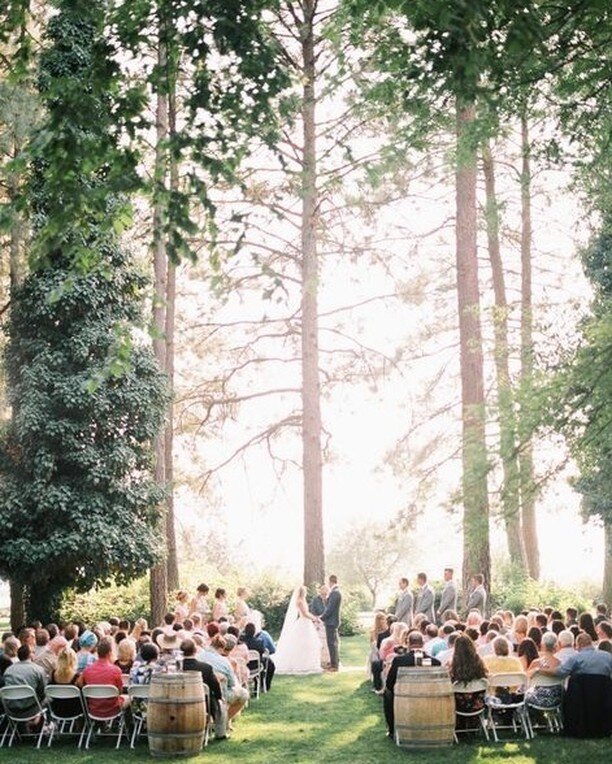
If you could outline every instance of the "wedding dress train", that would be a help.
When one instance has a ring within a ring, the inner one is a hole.
[[[277,645],[276,651],[271,658],[276,666],[276,674],[287,675],[322,673],[321,660],[321,642],[314,623],[308,616],[305,601],[301,600],[298,604],[298,588],[294,592],[288,607],[283,626]]]

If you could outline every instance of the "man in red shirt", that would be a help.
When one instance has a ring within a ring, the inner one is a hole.
[[[97,652],[98,660],[86,667],[78,681],[79,686],[94,685],[114,685],[121,693],[123,689],[121,669],[112,663],[112,654],[113,644],[111,638],[103,636],[98,643]],[[129,698],[120,694],[117,698],[101,699],[89,699],[88,704],[90,711],[94,716],[105,717],[114,717],[121,708],[125,708],[129,703]]]

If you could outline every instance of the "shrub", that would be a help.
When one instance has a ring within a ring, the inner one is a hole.
[[[76,593],[73,589],[66,592],[62,601],[60,613],[62,620],[71,622],[82,621],[89,625],[105,620],[112,616],[116,616],[134,621],[141,617],[150,619],[150,610],[148,576],[140,578],[126,586],[119,586],[115,584],[99,589],[93,589],[86,593]]]

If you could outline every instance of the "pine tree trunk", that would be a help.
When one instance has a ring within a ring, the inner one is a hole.
[[[302,353],[302,420],[304,515],[304,583],[308,585],[324,581],[324,550],[322,508],[322,469],[320,391],[318,337],[318,278],[317,223],[318,201],[317,190],[316,139],[315,111],[316,107],[315,82],[316,78],[313,20],[316,3],[312,0],[303,0],[304,22],[302,33],[303,79],[303,104],[302,109],[303,127],[302,214],[301,242],[302,258],[301,339]]]
[[[167,270],[165,311],[165,368],[171,395],[168,411],[168,418],[164,435],[164,452],[165,480],[167,488],[166,509],[167,569],[167,584],[169,592],[179,589],[179,577],[177,553],[174,502],[173,442],[174,424],[174,415],[173,396],[174,392],[175,316],[176,290],[176,265],[167,258]],[[176,134],[176,79],[173,75],[169,86],[168,109],[168,122],[170,138]],[[179,182],[177,159],[171,155],[169,159],[170,165],[170,189],[178,192]]]
[[[523,542],[520,513],[520,496],[519,471],[516,436],[516,425],[510,374],[508,328],[508,307],[499,233],[499,216],[496,192],[494,163],[489,146],[483,145],[482,156],[486,195],[486,222],[489,260],[490,260],[495,301],[494,316],[494,352],[497,384],[500,439],[500,452],[503,474],[503,486],[501,494],[502,513],[504,521],[509,554],[512,564],[518,567],[521,572],[526,571],[526,555]]]
[[[602,591],[603,601],[609,604],[612,603],[612,522],[604,522],[604,569]]]
[[[488,586],[490,580],[489,512],[487,482],[487,458],[485,438],[485,412],[482,341],[480,319],[480,304],[477,253],[477,215],[476,196],[477,174],[476,148],[473,125],[475,117],[474,103],[457,103],[456,116],[457,148],[456,185],[456,258],[462,405],[462,487],[464,514],[463,520],[464,546],[463,575],[465,587],[474,573],[482,573]]]
[[[163,197],[167,171],[165,142],[168,136],[168,98],[164,88],[158,86],[156,105],[156,135],[155,168],[154,173],[156,188],[153,213],[153,245],[154,291],[152,311],[153,333],[153,351],[161,369],[165,368],[166,359],[165,324],[165,305],[167,282],[167,262],[165,240],[165,208]],[[164,505],[158,528],[164,550],[164,558],[150,570],[150,580],[151,619],[154,627],[160,624],[166,611],[168,586],[167,582],[166,541],[166,509]],[[166,487],[165,460],[165,439],[163,431],[155,440],[154,447],[155,460],[154,475],[156,483],[160,486]],[[164,24],[160,19],[160,37],[158,47],[158,66],[160,72],[165,72],[167,65],[167,49],[164,37]]]
[[[523,114],[521,121],[522,164],[521,175],[521,372],[521,389],[525,400],[531,400],[530,392],[533,385],[533,320],[531,247],[532,243],[530,146],[527,119]],[[523,535],[529,575],[536,580],[540,577],[539,553],[535,511],[536,492],[535,487],[532,440],[528,418],[524,411],[520,423],[520,449],[519,454]]]

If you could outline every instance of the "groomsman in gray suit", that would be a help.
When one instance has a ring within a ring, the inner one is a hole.
[[[478,610],[483,617],[485,616],[487,600],[487,594],[484,585],[484,576],[481,574],[474,574],[471,581],[472,584],[466,605],[466,615],[472,610]]]
[[[434,621],[434,592],[431,586],[427,584],[427,576],[424,572],[417,575],[417,581],[421,589],[417,595],[414,614],[422,613],[426,616],[427,620],[433,623]]]
[[[397,620],[407,624],[409,628],[412,625],[413,611],[413,596],[409,588],[409,582],[407,578],[403,577],[399,581],[399,590],[395,610],[395,615]]]
[[[445,583],[441,595],[439,606],[437,613],[437,619],[438,625],[442,623],[443,614],[448,610],[457,612],[457,592],[453,577],[454,572],[452,568],[444,568],[444,581]]]

